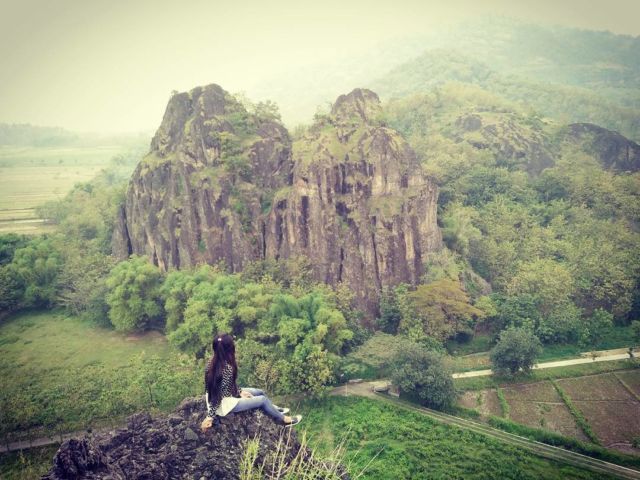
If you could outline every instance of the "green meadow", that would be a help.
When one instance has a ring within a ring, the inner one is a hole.
[[[2,441],[42,437],[90,427],[94,428],[120,422],[128,415],[138,410],[163,411],[172,409],[184,397],[198,392],[201,380],[199,370],[183,356],[172,353],[163,334],[152,331],[142,334],[128,335],[101,328],[59,311],[23,312],[5,320],[0,327],[0,374],[3,379],[3,388],[0,392],[1,417],[0,432]]]

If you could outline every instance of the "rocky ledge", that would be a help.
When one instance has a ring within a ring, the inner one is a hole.
[[[200,432],[200,424],[204,417],[205,407],[203,398],[188,398],[183,401],[173,414],[154,418],[147,413],[138,413],[129,418],[126,427],[115,431],[65,441],[55,455],[52,468],[42,479],[52,480],[73,479],[136,479],[140,480],[185,479],[240,479],[240,467],[247,441],[258,437],[259,445],[254,465],[270,465],[280,442],[281,457],[287,466],[296,458],[302,458],[307,465],[312,459],[310,450],[300,444],[295,431],[278,424],[260,410],[251,410],[221,418],[219,423],[205,433]],[[343,466],[337,466],[339,474],[331,477],[349,479]],[[326,463],[316,465],[319,470],[337,470]]]

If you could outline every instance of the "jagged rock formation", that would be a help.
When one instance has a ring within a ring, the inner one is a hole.
[[[357,89],[338,98],[330,114],[317,120],[306,135],[292,145],[288,133],[276,118],[256,108],[252,113],[217,85],[211,85],[173,96],[149,151],[134,173],[114,231],[113,252],[121,259],[133,253],[147,255],[164,270],[224,260],[232,271],[239,271],[251,260],[305,256],[311,260],[315,278],[333,285],[344,281],[354,292],[359,306],[372,315],[376,311],[379,290],[385,285],[419,281],[425,254],[441,247],[441,236],[436,222],[437,186],[423,172],[412,150],[400,134],[379,122],[380,102],[375,92]]]
[[[569,140],[580,145],[588,152],[596,156],[604,168],[620,172],[636,172],[640,170],[640,145],[618,133],[590,123],[576,123],[568,126],[568,131],[567,136]]]
[[[260,466],[266,458],[267,466],[281,438],[285,445],[283,457],[287,466],[298,453],[307,462],[311,462],[310,451],[300,445],[295,432],[277,424],[269,417],[258,410],[251,410],[221,418],[220,423],[205,433],[200,432],[199,425],[206,411],[204,398],[185,399],[172,415],[154,418],[143,412],[130,417],[126,427],[109,433],[64,441],[55,456],[52,469],[41,479],[46,480],[89,479],[146,479],[150,480],[189,479],[238,479],[241,459],[245,450],[244,443],[249,440],[259,436],[259,450],[254,464]],[[348,475],[342,466],[335,466],[343,479],[348,479]],[[326,464],[317,466],[320,470],[334,467]]]
[[[212,263],[222,260],[234,271],[241,270],[243,265],[262,256],[263,211],[268,207],[268,200],[274,191],[288,184],[292,167],[290,157],[290,140],[286,129],[268,114],[251,114],[239,102],[217,85],[211,85],[176,95],[170,100],[161,125],[152,140],[150,152],[138,165],[129,184],[125,205],[121,209],[114,233],[113,251],[118,257],[125,258],[132,253],[148,255],[162,269],[189,267],[203,262]]]
[[[313,259],[317,279],[333,285],[343,281],[350,286],[360,304],[369,312],[375,311],[379,291],[382,286],[406,282],[416,283],[423,272],[423,255],[440,247],[441,237],[436,222],[437,187],[424,175],[413,151],[398,133],[381,125],[377,118],[381,112],[377,95],[371,91],[359,89],[338,98],[329,115],[312,126],[308,135],[294,144],[293,152],[294,166],[292,189],[275,201],[267,225],[266,256],[275,258],[303,255]]]

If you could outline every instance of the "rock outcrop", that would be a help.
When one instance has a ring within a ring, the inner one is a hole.
[[[254,108],[251,112],[216,84],[172,96],[162,123],[152,141],[151,150],[134,172],[114,232],[113,251],[120,259],[132,254],[145,254],[164,270],[224,261],[231,271],[240,271],[249,261],[304,256],[310,259],[316,279],[334,285],[342,281],[353,290],[358,306],[373,316],[377,310],[378,295],[382,286],[417,282],[422,273],[425,254],[441,247],[441,236],[436,221],[438,187],[423,172],[414,152],[400,135],[380,122],[380,101],[374,92],[358,89],[337,99],[329,115],[319,117],[309,131],[292,145],[286,129],[266,108]]]
[[[590,123],[577,123],[568,126],[567,139],[582,146],[585,151],[596,156],[604,168],[620,172],[636,172],[640,170],[640,145],[618,133]]]
[[[546,168],[553,166],[555,160],[552,147],[541,123],[527,120],[520,115],[511,112],[480,111],[471,113],[466,113],[457,118],[451,130],[456,142],[465,141],[476,149],[489,151],[495,159],[497,166],[503,167],[518,168],[533,176],[537,175]]]
[[[185,399],[172,415],[154,418],[143,412],[130,417],[126,427],[112,432],[68,440],[63,443],[54,457],[52,469],[41,479],[46,480],[91,479],[146,479],[150,480],[189,479],[239,479],[241,460],[245,451],[245,442],[255,438],[259,438],[259,446],[254,465],[269,465],[276,451],[280,448],[280,457],[287,466],[298,454],[306,463],[313,462],[310,451],[301,445],[294,430],[279,425],[259,410],[251,410],[222,418],[218,424],[205,433],[200,432],[199,425],[206,411],[203,398]],[[349,479],[346,470],[340,465],[325,464],[312,465],[320,471],[328,469],[337,470],[343,479]]]

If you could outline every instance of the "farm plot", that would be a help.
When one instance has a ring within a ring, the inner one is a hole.
[[[482,415],[488,415],[501,416],[502,413],[499,401],[495,390],[491,389],[490,390],[470,391],[465,392],[459,399],[459,404],[464,407],[477,410]]]
[[[569,396],[576,407],[580,410],[598,438],[604,446],[625,450],[629,450],[634,439],[640,436],[640,403],[634,395],[630,393],[615,375],[611,374],[606,374],[558,380],[558,384]]]
[[[640,370],[629,370],[631,371],[616,372],[615,375],[623,384],[627,388],[637,397],[635,398],[640,398]]]
[[[505,399],[510,407],[510,420],[535,428],[541,428],[568,436],[587,441],[587,437],[578,425],[556,390],[550,382],[544,381],[539,383],[516,385],[503,389]]]

